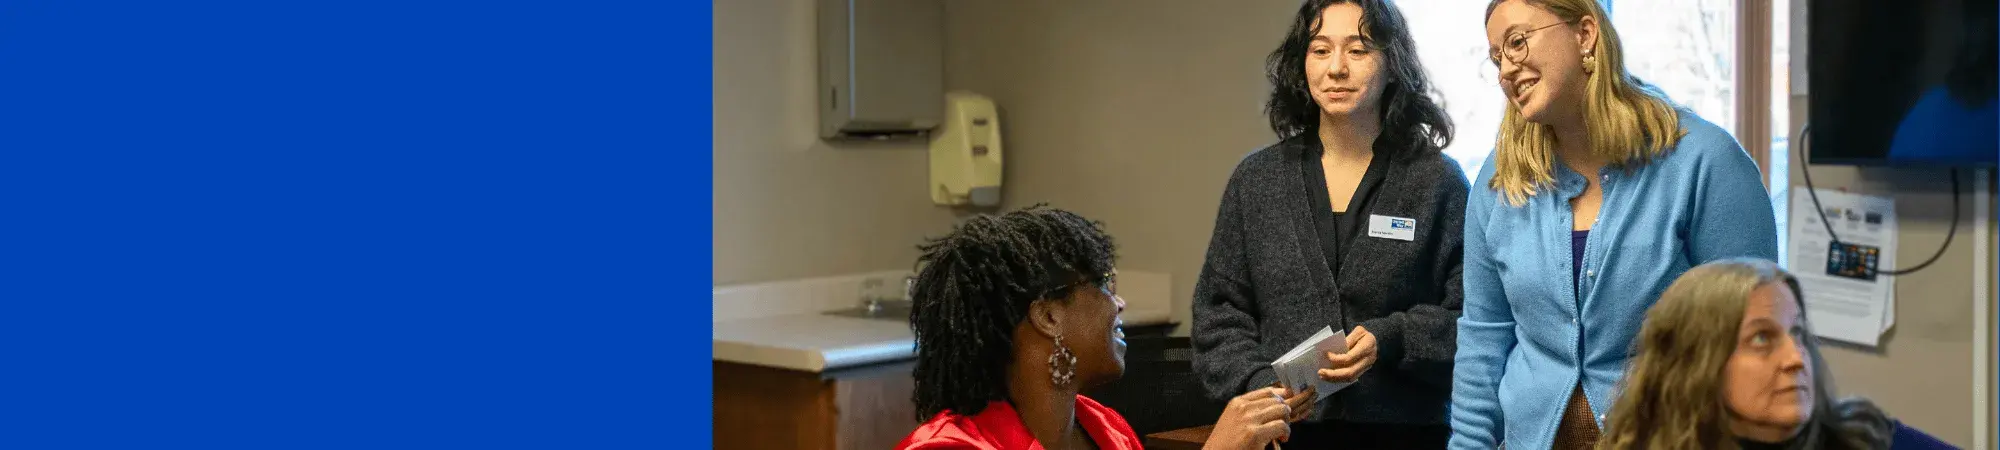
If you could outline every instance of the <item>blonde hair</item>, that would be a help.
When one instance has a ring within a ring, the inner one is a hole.
[[[1771,261],[1749,258],[1717,260],[1690,269],[1673,282],[1650,309],[1634,342],[1635,351],[1597,447],[1601,449],[1733,449],[1740,448],[1728,425],[1731,414],[1723,400],[1723,371],[1736,346],[1737,335],[1752,290],[1775,283],[1791,289],[1801,307],[1804,303],[1797,280]],[[1863,398],[1832,401],[1834,388],[1815,339],[1809,332],[1799,340],[1812,371],[1814,412],[1795,439],[1793,448],[1871,449],[1886,448],[1890,422],[1880,410]]]
[[[1591,55],[1595,55],[1587,82],[1584,116],[1589,149],[1613,167],[1628,169],[1648,163],[1672,148],[1685,133],[1679,124],[1678,109],[1662,94],[1628,72],[1623,65],[1620,40],[1608,16],[1596,0],[1518,0],[1543,8],[1572,25],[1586,16],[1594,17],[1598,31]],[[1512,205],[1521,206],[1541,189],[1553,185],[1557,162],[1554,133],[1549,125],[1528,122],[1522,117],[1518,106],[1508,102],[1495,147],[1495,170],[1488,187],[1503,194]],[[1486,17],[1490,17],[1495,7],[1508,0],[1494,0],[1487,8]]]

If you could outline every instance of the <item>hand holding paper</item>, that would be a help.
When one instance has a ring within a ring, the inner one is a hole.
[[[1305,391],[1297,392],[1286,390],[1281,386],[1277,386],[1284,391],[1281,396],[1286,405],[1292,409],[1292,415],[1286,418],[1286,422],[1298,422],[1309,417],[1314,410],[1318,398],[1314,385],[1308,384]]]
[[[1214,426],[1204,446],[1205,449],[1262,449],[1268,444],[1288,438],[1291,430],[1287,416],[1293,409],[1283,401],[1283,389],[1271,388],[1260,388],[1238,396],[1231,400]]]
[[[1316,390],[1315,401],[1322,399],[1352,383],[1334,383],[1319,376],[1319,370],[1332,368],[1332,361],[1325,355],[1329,353],[1338,354],[1346,353],[1348,340],[1346,333],[1333,331],[1330,327],[1326,327],[1308,338],[1272,364],[1280,385],[1290,392],[1302,392],[1309,388]]]
[[[1372,368],[1377,359],[1377,347],[1374,335],[1361,326],[1356,326],[1354,334],[1346,335],[1346,346],[1348,350],[1344,353],[1330,352],[1326,355],[1330,363],[1330,368],[1318,370],[1318,374],[1324,381],[1339,383],[1351,383],[1357,381],[1361,374]]]

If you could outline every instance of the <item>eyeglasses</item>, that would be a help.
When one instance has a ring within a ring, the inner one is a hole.
[[[1042,293],[1041,298],[1046,299],[1062,298],[1066,294],[1068,290],[1085,284],[1094,284],[1101,288],[1108,294],[1113,296],[1117,295],[1116,280],[1116,271],[1102,274],[1097,279],[1089,279],[1060,285],[1046,290]]]
[[[1517,31],[1507,35],[1503,41],[1500,50],[1489,50],[1488,59],[1492,62],[1494,69],[1498,69],[1503,55],[1508,61],[1519,65],[1526,57],[1529,49],[1528,40],[1537,32],[1548,28],[1571,23],[1567,21],[1563,21],[1523,31]]]

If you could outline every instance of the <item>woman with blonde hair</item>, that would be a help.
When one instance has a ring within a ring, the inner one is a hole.
[[[1489,5],[1485,22],[1491,57],[1508,104],[1496,147],[1473,184],[1464,219],[1463,316],[1459,319],[1450,416],[1451,448],[1588,448],[1597,440],[1605,406],[1627,363],[1629,346],[1644,313],[1667,285],[1690,267],[1714,260],[1743,256],[1776,259],[1776,220],[1755,163],[1725,130],[1676,105],[1624,69],[1619,37],[1601,6],[1595,0],[1496,0]]]
[[[1895,448],[1946,448],[1941,442],[1892,421],[1870,401],[1858,398],[1836,399],[1831,379],[1805,317],[1803,295],[1795,278],[1770,261],[1744,258],[1711,262],[1690,270],[1673,283],[1649,311],[1636,340],[1636,351],[1617,402],[1611,410],[1600,449],[1876,449]]]

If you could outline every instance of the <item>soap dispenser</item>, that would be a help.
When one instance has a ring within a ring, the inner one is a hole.
[[[946,93],[945,118],[930,144],[930,188],[933,201],[938,205],[992,207],[999,206],[1003,155],[997,108],[990,98],[970,92],[955,91]]]

